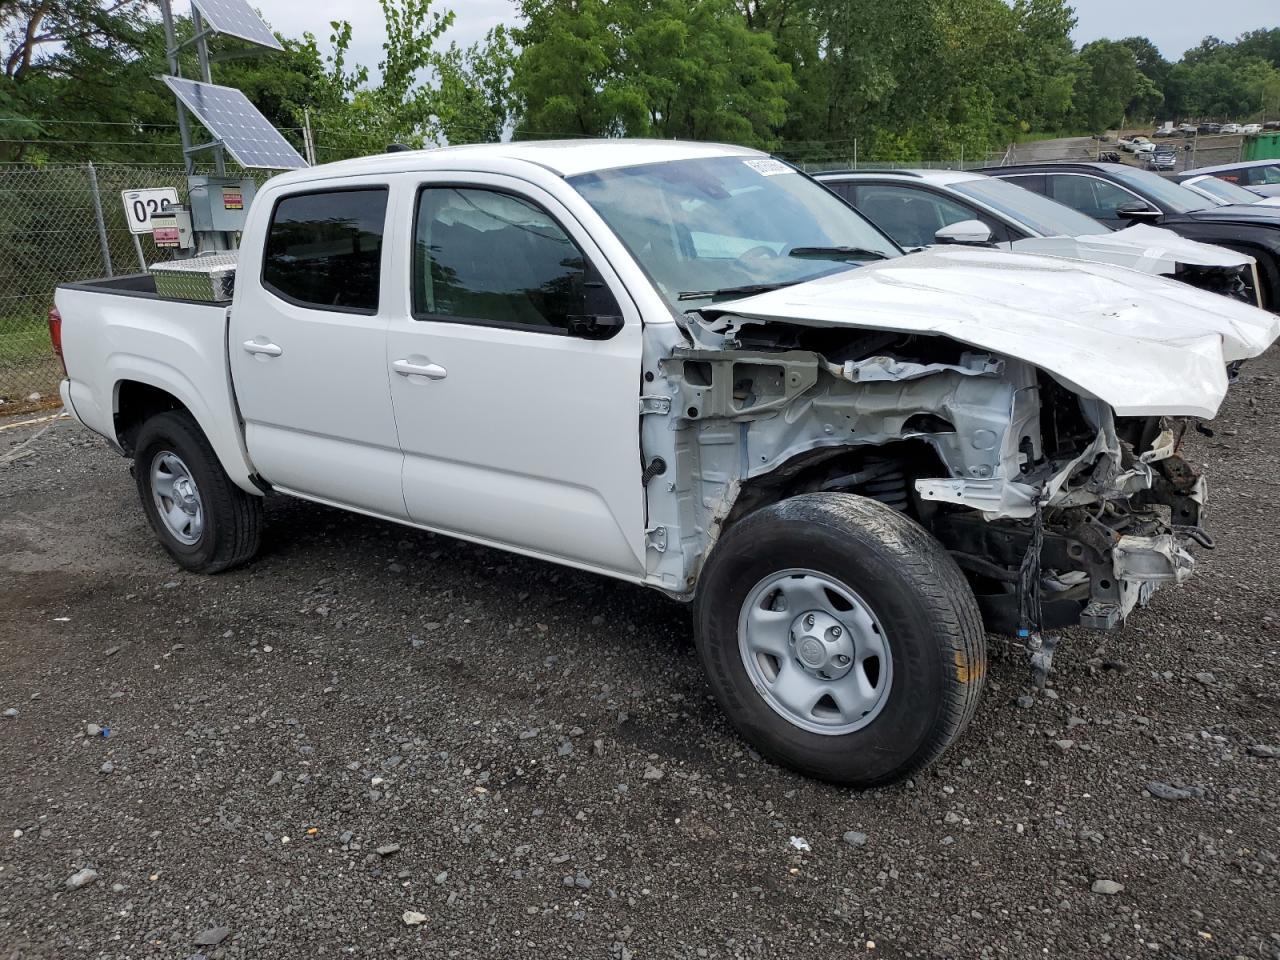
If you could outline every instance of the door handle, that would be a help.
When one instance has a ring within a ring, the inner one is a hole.
[[[392,362],[391,367],[394,372],[403,376],[422,376],[432,380],[443,380],[447,375],[447,371],[443,366],[433,363],[414,363],[407,359],[399,359]]]
[[[243,342],[243,348],[248,354],[259,355],[269,357],[277,357],[283,354],[283,350],[279,345],[269,342],[265,342],[263,337]]]

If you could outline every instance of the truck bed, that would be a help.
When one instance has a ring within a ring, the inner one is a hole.
[[[249,492],[260,492],[251,479],[253,471],[244,448],[227,355],[228,304],[170,298],[156,293],[154,279],[148,273],[58,285],[54,298],[62,319],[63,354],[69,378],[60,385],[63,401],[84,424],[119,448],[120,442],[115,416],[121,391],[146,387],[164,391],[188,409],[200,425],[231,478]]]
[[[58,285],[58,289],[70,290],[181,303],[188,303],[221,309],[225,309],[226,305],[212,302],[164,296],[156,291],[155,277],[149,273],[138,273]]]

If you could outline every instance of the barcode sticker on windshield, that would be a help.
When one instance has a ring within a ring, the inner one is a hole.
[[[743,161],[743,163],[763,176],[794,173],[794,169],[786,164],[772,158],[751,158]]]

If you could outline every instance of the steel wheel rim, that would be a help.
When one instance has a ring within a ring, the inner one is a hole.
[[[184,545],[193,545],[199,541],[203,530],[204,515],[200,494],[191,471],[180,457],[169,451],[162,451],[153,458],[150,475],[152,495],[159,516],[169,534]]]
[[[738,623],[739,651],[751,683],[769,707],[792,724],[812,733],[835,736],[856,732],[874,721],[887,702],[893,679],[892,658],[887,636],[869,605],[852,589],[832,577],[802,567],[770,573],[752,588],[742,606]]]

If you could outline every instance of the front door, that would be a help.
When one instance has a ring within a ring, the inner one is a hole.
[[[278,489],[398,519],[406,515],[401,489],[402,456],[396,434],[386,362],[386,292],[382,280],[389,191],[387,183],[344,180],[342,187],[260,198],[258,202],[273,202],[264,248],[242,250],[228,346],[235,390],[245,424],[245,440],[249,455],[261,475]]]
[[[644,511],[639,427],[642,333],[638,311],[577,221],[550,196],[524,181],[494,175],[466,174],[439,181],[426,176],[408,186],[412,207],[399,275],[409,278],[401,312],[389,319],[386,356],[400,444],[404,454],[403,494],[411,520],[449,533],[631,578],[644,575]]]

